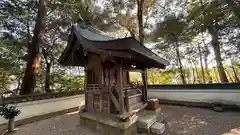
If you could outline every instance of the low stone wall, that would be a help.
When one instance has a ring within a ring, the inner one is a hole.
[[[155,88],[157,87],[153,88],[149,88],[148,91],[148,97],[152,98],[156,98],[164,100],[175,101],[193,102],[206,103],[210,103],[219,102],[223,104],[230,105],[235,105],[240,106],[240,87],[237,89],[185,89],[181,89],[175,88],[169,89]]]
[[[27,119],[34,117],[52,113],[61,111],[66,110],[84,105],[84,94],[80,94],[78,95],[68,96],[55,98],[49,99],[44,99],[40,100],[30,101],[19,103],[18,102],[17,107],[21,112],[21,114],[17,117],[16,118],[17,121]],[[0,124],[6,123],[8,121],[1,117],[0,120]]]
[[[35,93],[28,95],[16,95],[13,93],[6,95],[7,94],[2,94],[2,97],[1,104],[9,104],[20,103],[24,102],[35,101],[49,99],[63,97],[71,96],[75,95],[84,94],[84,91],[83,90],[79,90],[79,91],[62,92],[45,93]]]

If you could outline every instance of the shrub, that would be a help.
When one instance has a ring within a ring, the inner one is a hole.
[[[20,110],[18,109],[14,106],[11,106],[5,105],[1,107],[0,108],[0,115],[4,117],[6,119],[10,119],[15,117],[19,115],[20,114]]]

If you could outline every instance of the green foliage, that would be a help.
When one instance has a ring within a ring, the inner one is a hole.
[[[210,1],[204,0],[172,0],[166,1],[144,0],[143,11],[143,20],[146,42],[157,42],[155,48],[158,53],[171,61],[171,65],[165,70],[153,69],[148,70],[148,80],[149,84],[168,84],[181,83],[180,71],[177,67],[180,59],[183,63],[183,70],[187,83],[202,83],[202,73],[199,67],[199,54],[202,53],[203,58],[210,58],[212,52],[208,50],[211,42],[205,43],[205,38],[210,38],[209,31],[218,25],[218,36],[221,53],[223,60],[232,60],[233,64],[225,64],[225,68],[230,82],[237,82],[236,77],[240,78],[240,69],[239,60],[240,58],[239,5],[235,0],[214,0]],[[59,66],[57,60],[63,51],[68,37],[69,31],[72,25],[77,23],[80,19],[97,28],[108,32],[120,34],[128,36],[138,37],[138,28],[136,8],[136,1],[117,1],[107,0],[101,1],[101,6],[99,6],[99,1],[91,0],[73,0],[69,1],[59,0],[49,1],[47,6],[46,29],[43,41],[41,45],[42,58],[43,58],[41,69],[37,78],[37,91],[44,92],[47,73],[47,64],[50,64],[50,78],[49,82],[51,91],[69,91],[83,89],[84,77],[77,75],[70,75],[66,72],[76,72],[75,68],[63,67]],[[37,11],[37,1],[31,0],[6,0],[0,2],[1,17],[0,24],[1,28],[0,33],[0,92],[9,91],[13,84],[19,88],[22,80],[27,51],[26,47],[31,42],[33,33]],[[206,65],[204,70],[206,81],[216,83],[220,82],[217,69],[210,63],[203,63]],[[134,75],[131,83],[140,83],[141,79],[138,75]],[[176,47],[179,47],[179,57],[176,53]],[[200,47],[201,51],[196,50],[198,44]],[[234,67],[236,74],[234,74],[232,66]],[[149,36],[146,31],[151,31]],[[193,75],[193,71],[195,76],[195,82]],[[208,34],[207,36],[198,36]]]
[[[14,40],[4,39],[0,39],[0,71],[1,69],[0,78],[0,91],[2,92],[11,90],[10,89],[10,87],[12,83],[13,78],[16,78],[17,80],[22,77],[22,71],[23,71],[22,67],[24,63],[23,56],[24,56],[23,51],[24,48],[23,48],[21,44]]]
[[[0,115],[4,117],[5,119],[9,119],[14,118],[20,114],[21,113],[19,109],[18,110],[15,106],[5,105],[3,106],[1,106],[0,109]]]
[[[167,70],[153,69],[149,69],[148,72],[148,83],[151,84],[173,84],[174,74],[175,71]]]
[[[156,29],[153,33],[153,36],[157,38],[157,37],[161,37],[167,41],[169,41],[171,43],[176,42],[174,41],[178,40],[184,39],[184,29],[186,26],[186,22],[185,24],[184,20],[181,20],[181,16],[177,17],[174,15],[170,15],[165,18],[164,21],[158,24]]]
[[[84,77],[82,76],[77,77],[68,75],[62,75],[58,73],[53,73],[51,79],[52,77],[52,83],[51,81],[52,86],[52,90],[60,92],[63,91],[76,91],[83,90],[84,86]]]
[[[7,91],[9,91],[11,84],[11,80],[8,75],[4,74],[5,73],[0,73],[0,92],[3,93]]]

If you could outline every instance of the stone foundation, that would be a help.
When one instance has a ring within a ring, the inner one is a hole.
[[[162,123],[163,119],[163,113],[161,113],[161,108],[157,108],[159,109],[151,110],[143,110],[132,116],[127,120],[129,121],[120,121],[120,120],[116,115],[90,112],[81,112],[79,113],[80,117],[80,124],[101,135],[136,135],[139,133],[137,132],[148,134],[155,134],[159,135],[163,133],[165,129],[165,125]]]
[[[93,113],[85,112],[81,112],[80,115],[80,124],[100,134],[101,135],[133,135],[137,134],[137,131],[136,120],[125,122],[120,122],[116,119],[112,118],[111,116],[99,115]]]

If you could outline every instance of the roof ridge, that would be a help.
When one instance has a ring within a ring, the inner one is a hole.
[[[102,36],[106,36],[113,39],[118,39],[116,37],[108,36],[110,35],[106,34],[107,33],[103,31],[96,28],[91,25],[85,24],[87,23],[82,21],[78,23],[77,24],[76,26],[84,29],[88,29],[88,30],[97,34],[104,35]]]

